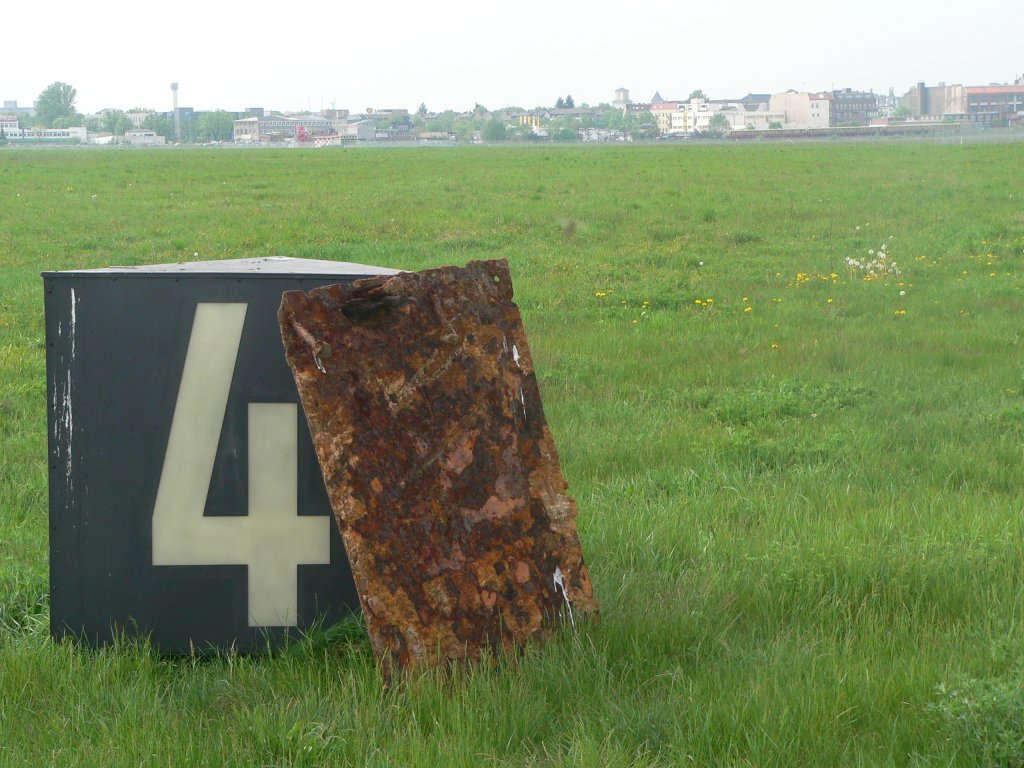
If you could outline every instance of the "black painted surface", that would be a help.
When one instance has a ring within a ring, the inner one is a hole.
[[[242,651],[261,650],[318,621],[330,626],[359,605],[337,527],[331,522],[331,565],[299,565],[297,628],[249,628],[247,618],[247,566],[152,566],[152,515],[196,307],[199,302],[246,302],[248,307],[204,515],[246,515],[247,506],[247,410],[250,402],[299,403],[293,378],[284,356],[276,316],[282,291],[355,280],[366,274],[337,274],[337,266],[326,261],[323,275],[170,274],[136,268],[129,274],[105,271],[45,273],[49,465],[51,633],[56,639],[74,635],[91,645],[109,643],[116,635],[148,636],[157,649],[174,653],[233,646]],[[332,516],[302,409],[298,407],[298,514]]]

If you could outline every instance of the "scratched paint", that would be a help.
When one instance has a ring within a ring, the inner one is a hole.
[[[57,332],[58,339],[67,339],[64,347],[68,352],[62,353],[60,359],[63,375],[59,380],[55,377],[52,391],[51,405],[55,416],[53,426],[54,440],[62,454],[59,458],[64,470],[65,482],[70,489],[74,489],[73,454],[74,420],[73,401],[73,381],[76,352],[77,310],[78,299],[72,287],[69,299],[70,303],[69,322],[66,329],[62,322],[58,323]]]
[[[279,316],[286,351],[310,427],[335,516],[344,540],[374,650],[388,664],[410,667],[479,656],[485,648],[510,650],[548,636],[559,623],[598,612],[576,527],[577,506],[569,493],[544,414],[525,331],[513,295],[507,262],[492,261],[366,280],[284,295]]]

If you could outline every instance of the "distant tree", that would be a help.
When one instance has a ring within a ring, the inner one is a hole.
[[[557,100],[555,104],[556,109],[565,109],[565,100],[560,96]]]
[[[233,139],[233,134],[235,115],[224,110],[203,113],[198,119],[197,134],[200,141],[229,141]]]
[[[575,103],[573,98],[570,93],[565,99],[564,104],[565,108],[570,109],[575,108]]]
[[[127,121],[126,115],[122,110],[114,109],[106,109],[101,114],[101,122],[104,130],[115,135],[123,135],[124,131],[118,131],[118,128],[123,126],[123,121]],[[131,127],[130,120],[127,126]]]
[[[506,125],[501,121],[496,118],[493,118],[487,122],[482,131],[482,138],[487,141],[504,141],[508,138]]]
[[[198,139],[198,117],[193,113],[189,116],[183,115],[181,119],[181,134],[180,138],[183,143],[195,143]]]
[[[645,111],[639,114],[634,125],[630,130],[631,137],[635,140],[649,140],[654,138],[658,135],[659,131],[656,120],[653,114]]]
[[[46,87],[39,95],[36,105],[36,118],[47,127],[52,127],[55,120],[59,118],[75,115],[75,101],[77,94],[76,89],[70,85],[57,81]]]
[[[779,129],[783,128],[783,123],[776,121],[770,121],[768,125],[768,129]]]
[[[488,115],[489,111],[486,107],[479,103],[475,103],[473,110],[474,114],[479,116]]]
[[[529,124],[524,125],[518,125],[512,128],[510,132],[510,137],[514,140],[520,142],[529,142],[536,141],[538,137]]]
[[[705,93],[700,88],[691,92],[688,98],[688,100],[698,99],[703,100],[709,100]]]
[[[906,119],[912,115],[911,109],[904,105],[901,105],[895,109],[894,113],[894,117]]]
[[[708,133],[715,137],[722,137],[730,131],[731,127],[729,120],[723,113],[717,111],[711,118],[708,125]]]
[[[623,141],[632,136],[638,125],[638,118],[636,114],[632,112],[623,112],[617,109],[612,109],[605,113],[606,117],[606,125],[608,129],[620,133]]]
[[[416,113],[421,119],[426,117],[429,111],[425,103],[426,102],[421,102],[416,112]]]
[[[51,127],[56,128],[67,128],[81,126],[85,125],[85,118],[80,112],[72,115],[58,118],[54,120]]]
[[[578,141],[580,139],[578,123],[570,117],[565,116],[561,116],[553,119],[548,129],[548,135],[553,141],[568,142]]]
[[[0,146],[6,145],[8,142],[4,129],[0,126]]]
[[[155,114],[149,114],[142,123],[142,127],[153,131],[169,140],[173,140],[174,136],[174,122],[173,118],[165,117],[161,117]]]
[[[426,122],[426,130],[434,132],[454,132],[455,127],[456,113],[451,110],[447,110],[431,119]]]

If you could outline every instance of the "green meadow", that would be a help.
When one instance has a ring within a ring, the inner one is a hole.
[[[357,150],[0,150],[0,765],[84,766],[788,766],[1024,766],[1024,143],[961,145],[895,141],[858,143]],[[95,651],[49,640],[45,372],[41,271],[269,255],[330,259],[415,269],[490,258],[509,259],[549,420],[579,512],[580,536],[602,610],[600,623],[562,632],[547,645],[450,674],[417,674],[383,685],[358,618],[313,633],[274,655],[166,658],[135,642]]]

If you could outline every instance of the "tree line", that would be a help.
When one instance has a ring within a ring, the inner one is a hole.
[[[126,111],[118,109],[105,109],[97,117],[87,118],[76,109],[77,91],[72,85],[57,81],[47,86],[36,99],[35,116],[19,116],[19,126],[23,128],[55,128],[84,127],[93,132],[106,132],[119,136],[136,127]],[[191,113],[184,116],[181,121],[181,140],[186,142],[205,141],[230,141],[233,137],[234,114],[222,109],[198,114]],[[175,124],[173,118],[160,116],[153,110],[138,107],[129,112],[149,113],[140,127],[151,130],[171,141],[175,139]]]

